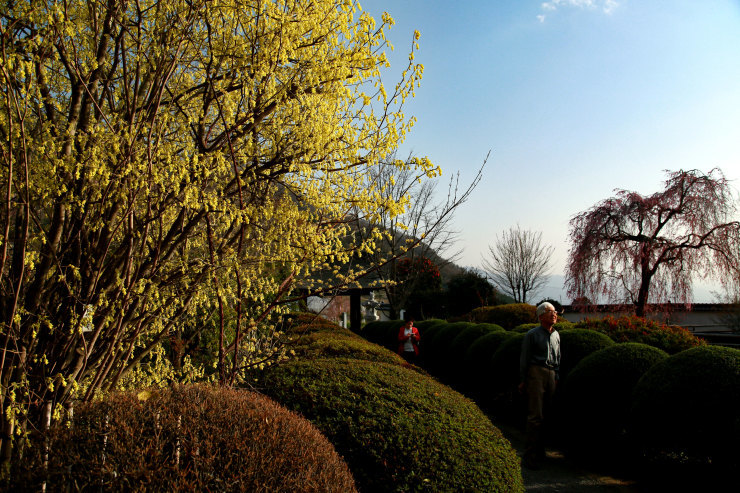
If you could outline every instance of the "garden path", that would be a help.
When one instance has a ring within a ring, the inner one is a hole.
[[[648,493],[651,489],[641,485],[635,479],[620,478],[605,474],[587,470],[570,460],[560,451],[548,448],[546,461],[540,470],[531,470],[523,467],[522,472],[526,492],[543,493]],[[493,422],[511,443],[521,458],[524,448],[524,433],[520,430],[513,426]]]

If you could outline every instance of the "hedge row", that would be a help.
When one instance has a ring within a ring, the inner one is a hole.
[[[562,425],[557,440],[569,453],[605,463],[633,456],[641,457],[643,465],[666,464],[677,466],[711,464],[724,470],[738,465],[738,455],[726,443],[736,443],[740,422],[737,413],[740,390],[737,350],[708,346],[685,329],[635,317],[622,317],[573,323],[560,321],[555,327],[560,333],[562,350],[561,379],[553,413]],[[538,325],[526,322],[515,324],[511,321],[535,309],[514,305],[476,310],[468,319],[494,319],[509,324],[510,331],[486,330],[478,323],[445,323],[439,320],[416,323],[421,330],[422,366],[435,376],[475,399],[481,407],[497,418],[522,424],[525,404],[517,391],[519,356],[524,332]],[[673,378],[649,376],[661,369],[664,360],[674,374]],[[680,427],[681,433],[670,432]],[[669,425],[658,426],[661,420]]]
[[[523,491],[519,461],[511,445],[472,401],[431,378],[416,366],[408,364],[394,353],[397,343],[397,333],[404,322],[398,320],[390,322],[374,322],[364,326],[362,334],[385,342],[385,349],[338,327],[305,332],[295,343],[296,358],[255,374],[254,385],[283,405],[304,415],[326,435],[347,462],[360,491]]]
[[[361,491],[523,491],[519,462],[515,452],[509,443],[472,401],[430,378],[417,374],[402,366],[347,358],[335,358],[310,361],[295,361],[268,369],[260,378],[259,385],[271,397],[307,417],[327,436],[347,462]]]

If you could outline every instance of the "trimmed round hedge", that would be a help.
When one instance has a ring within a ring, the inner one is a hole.
[[[203,385],[195,385],[132,393],[114,394],[102,401],[80,404],[75,409],[73,426],[59,424],[46,433],[49,446],[48,472],[44,471],[43,436],[14,465],[10,489],[18,491],[38,491],[45,480],[47,491],[66,491],[71,484],[76,490],[113,491],[261,491],[334,492],[356,491],[353,479],[346,464],[336,452],[331,444],[310,422],[261,395],[244,390],[235,390]]]
[[[509,337],[502,342],[491,358],[492,380],[490,403],[492,409],[499,418],[518,423],[524,418],[525,414],[526,403],[518,392],[519,376],[519,366],[522,342],[526,334],[509,332]]]
[[[627,454],[626,430],[628,426],[632,392],[638,381],[651,367],[667,358],[668,354],[660,349],[640,343],[623,343],[613,345],[597,351],[583,358],[570,373],[563,387],[563,421],[561,429],[562,440],[569,452],[591,461],[604,463],[623,459],[631,454]]]
[[[450,348],[453,340],[463,331],[476,324],[466,322],[457,322],[444,325],[424,341],[424,364],[435,375],[447,381],[451,379],[452,370],[450,356]]]
[[[401,328],[405,325],[405,321],[397,319],[384,322],[385,326],[385,331],[384,340],[382,344],[385,347],[393,351],[397,351],[398,345],[399,344],[398,337],[399,332]]]
[[[631,414],[632,433],[649,459],[680,466],[686,471],[691,469],[684,466],[710,467],[727,471],[740,467],[740,455],[738,448],[740,437],[740,350],[717,346],[704,346],[686,350],[670,357],[650,368],[637,384],[633,394]]]
[[[329,439],[348,464],[361,491],[523,491],[519,460],[511,445],[483,413],[468,399],[431,378],[426,378],[400,366],[346,359],[295,361],[266,369],[258,384],[268,395],[311,420]]]
[[[519,383],[519,368],[522,342],[526,334],[510,332],[508,338],[501,343],[499,347],[493,355],[491,363],[495,378],[495,389],[499,391],[511,390],[517,387]]]
[[[561,382],[567,380],[570,371],[585,357],[597,351],[615,344],[613,340],[604,334],[595,331],[584,329],[571,329],[560,332],[561,362],[559,373]]]
[[[486,334],[497,332],[504,332],[504,329],[497,325],[493,324],[472,324],[458,333],[450,343],[448,354],[449,366],[448,364],[450,379],[458,386],[458,390],[467,390],[472,383],[467,377],[467,373],[465,365],[468,350],[475,341]]]
[[[346,333],[342,331],[328,331],[309,334],[302,337],[291,346],[297,357],[303,359],[314,359],[332,357],[346,357],[350,355],[354,358],[396,364],[405,364],[404,360],[396,353],[359,337],[352,333]]]
[[[367,323],[363,326],[359,334],[366,339],[371,342],[382,345],[382,341],[385,334],[385,325],[383,321],[375,321]]]
[[[473,310],[470,315],[471,319],[476,322],[481,322],[498,324],[507,330],[511,330],[515,327],[524,323],[537,323],[538,321],[536,314],[536,307],[525,303],[515,303],[502,305],[481,307]]]
[[[647,344],[665,351],[669,354],[675,354],[690,348],[705,345],[705,341],[695,336],[683,327],[668,325],[652,320],[630,315],[631,316],[614,317],[608,316],[602,319],[587,319],[576,323],[575,327],[597,331],[607,335],[616,342],[637,342]]]
[[[513,332],[518,332],[525,333],[534,328],[539,326],[539,323],[528,323],[524,324],[520,324],[512,329]],[[574,324],[568,321],[559,321],[552,327],[559,332],[563,330],[568,330],[574,328]]]
[[[510,338],[513,334],[507,331],[494,331],[482,336],[472,343],[466,352],[463,378],[469,382],[466,388],[469,394],[475,397],[476,401],[486,408],[490,408],[491,400],[497,378],[492,365],[493,356],[503,342]]]
[[[443,324],[448,323],[442,319],[425,319],[427,320],[418,321],[413,324],[420,330],[425,330],[434,325]]]

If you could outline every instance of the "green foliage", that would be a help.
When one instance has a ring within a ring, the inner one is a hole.
[[[476,324],[466,322],[455,322],[443,326],[432,334],[425,342],[424,349],[424,362],[431,372],[444,380],[450,380],[451,376],[450,367],[452,363],[450,350],[453,340],[463,331]]]
[[[334,331],[316,332],[302,337],[291,346],[295,357],[306,360],[322,358],[341,357],[352,357],[358,359],[396,364],[405,364],[404,360],[394,352],[365,340],[351,333],[347,334],[343,329]]]
[[[493,356],[503,342],[513,335],[510,331],[492,331],[475,340],[468,349],[465,356],[464,373],[461,378],[468,382],[466,390],[475,397],[476,401],[485,407],[489,407],[494,391],[494,383],[497,379],[492,363]]]
[[[383,341],[386,333],[386,322],[382,321],[374,321],[368,323],[362,327],[360,334],[369,341],[374,343],[383,345]]]
[[[449,316],[459,316],[467,313],[476,308],[494,304],[496,296],[494,288],[485,277],[472,270],[466,269],[463,272],[449,279],[445,291],[446,308]]]
[[[553,326],[555,330],[560,331],[574,328],[575,326],[572,322],[566,321],[568,320],[559,319],[559,321]],[[531,329],[536,327],[540,325],[539,323],[524,323],[526,324],[521,324],[510,330],[517,332],[526,333]]]
[[[492,386],[491,391],[491,407],[496,414],[503,419],[519,423],[524,416],[526,411],[526,403],[521,399],[517,388],[519,383],[519,366],[522,342],[526,334],[509,332],[509,337],[501,343],[491,359]]]
[[[525,334],[517,333],[510,333],[510,336],[502,342],[492,357],[491,365],[495,378],[494,390],[498,392],[508,392],[517,387],[519,383],[519,366],[522,344]]]
[[[534,328],[538,327],[541,324],[537,323],[525,323],[517,326],[510,330],[513,332],[521,333],[525,333]]]
[[[662,463],[670,462],[674,473],[696,472],[689,466],[705,467],[704,472],[736,471],[740,464],[737,446],[740,438],[740,350],[716,346],[704,346],[690,349],[671,356],[648,370],[635,387],[631,412],[632,434],[639,442],[643,451],[649,459],[659,458]]]
[[[294,312],[283,316],[282,325],[288,333],[302,333],[307,331],[312,332],[322,330],[326,328],[330,328],[332,329],[338,327],[337,324],[317,314],[308,312]]]
[[[441,319],[431,318],[433,319],[428,319],[420,321],[416,321],[414,324],[419,330],[426,329],[434,325],[437,325],[447,323],[445,320]]]
[[[681,351],[694,347],[705,345],[707,343],[690,333],[687,329],[677,326],[668,325],[655,321],[631,315],[616,318],[609,316],[602,319],[587,319],[575,324],[575,328],[583,328],[597,331],[607,335],[616,342],[637,342],[647,344],[663,350],[670,354],[675,354]]]
[[[476,340],[485,335],[494,332],[503,332],[504,329],[494,324],[471,324],[459,332],[450,343],[447,357],[448,363],[446,372],[458,388],[458,390],[466,391],[472,382],[467,379],[465,368],[466,358],[467,353],[470,347]]]
[[[570,372],[582,359],[594,352],[615,344],[613,340],[604,334],[597,332],[584,329],[572,329],[560,333],[561,357],[561,363],[559,372],[561,382],[567,379]]]
[[[338,492],[356,491],[349,469],[330,443],[310,422],[261,395],[252,392],[199,385],[112,395],[104,400],[76,406],[72,427],[61,424],[52,428],[45,436],[34,437],[36,442],[21,459],[14,462],[9,489],[17,491],[41,491],[41,483],[46,480],[46,491],[65,491],[73,484],[75,490],[106,491],[264,491]],[[49,449],[48,471],[44,471],[44,438],[48,439]]]
[[[624,460],[625,456],[630,456],[625,439],[633,389],[641,377],[653,366],[668,357],[667,353],[654,347],[639,343],[623,343],[612,345],[591,354],[582,359],[570,373],[563,387],[563,403],[562,437],[569,451],[576,453],[580,458],[603,463]]]
[[[392,351],[396,352],[398,341],[398,331],[404,324],[404,320],[392,320],[388,321],[376,321],[366,324],[360,334],[369,341],[382,346]]]
[[[385,333],[382,345],[387,348],[393,351],[397,351],[399,340],[398,342],[399,329],[405,325],[405,321],[399,319],[397,320],[392,320],[385,322]]]
[[[293,361],[268,369],[260,378],[259,385],[262,390],[280,402],[310,419],[329,438],[348,464],[361,491],[403,492],[412,491],[523,491],[519,461],[510,444],[473,403],[449,388],[400,366],[349,359],[325,359],[312,361]]]
[[[525,323],[537,323],[536,307],[525,303],[514,303],[510,304],[477,308],[472,311],[470,316],[472,321],[492,323],[498,324],[508,330],[510,330],[519,325]]]

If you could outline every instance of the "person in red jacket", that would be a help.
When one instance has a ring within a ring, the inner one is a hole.
[[[414,364],[419,356],[419,348],[418,343],[420,339],[420,335],[418,329],[413,325],[414,321],[413,317],[408,317],[404,319],[406,323],[400,328],[398,336],[399,345],[398,346],[398,354],[404,358],[409,363]]]

